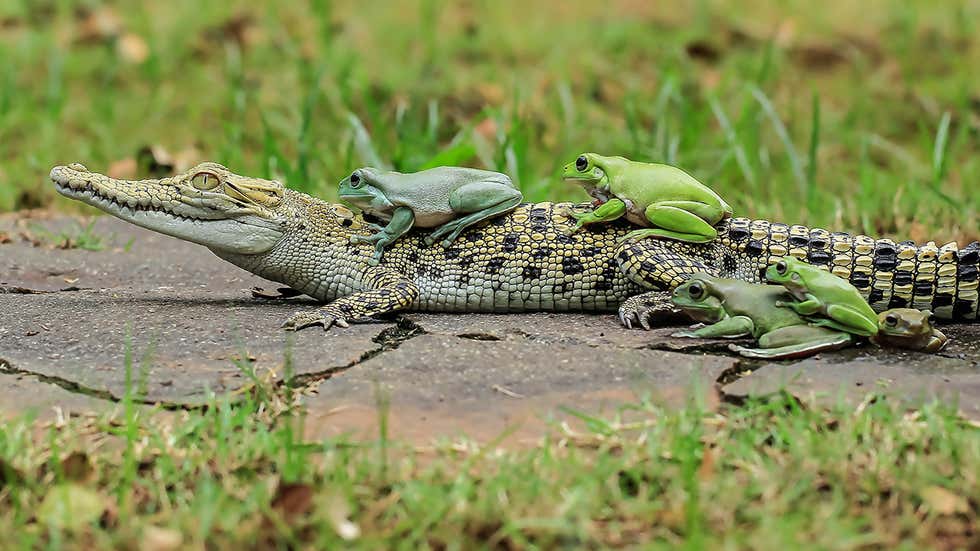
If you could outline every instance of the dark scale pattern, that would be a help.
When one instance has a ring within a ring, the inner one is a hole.
[[[433,311],[501,312],[508,311],[609,311],[636,294],[638,303],[655,304],[663,295],[638,298],[644,290],[669,290],[697,271],[759,283],[767,265],[786,254],[808,259],[851,280],[879,311],[895,303],[932,305],[938,317],[976,318],[980,245],[971,245],[960,251],[954,246],[916,248],[887,241],[742,218],[731,219],[718,224],[719,239],[706,245],[654,239],[618,244],[631,228],[626,222],[598,225],[572,233],[567,204],[524,204],[507,214],[465,231],[450,248],[423,245],[424,231],[412,231],[388,248],[380,267],[369,267],[370,245],[348,247],[349,236],[369,234],[360,217],[338,214],[340,207],[286,190],[280,210],[305,222],[306,230],[299,230],[296,223],[287,224],[287,236],[269,252],[259,255],[218,254],[256,274],[285,284],[324,301],[335,301],[320,311],[359,316],[405,308]]]

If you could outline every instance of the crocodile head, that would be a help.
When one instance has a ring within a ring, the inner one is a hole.
[[[60,194],[83,202],[138,226],[202,245],[214,250],[250,255],[268,251],[283,237],[286,220],[279,207],[283,200],[285,187],[278,182],[236,175],[217,163],[203,163],[183,173],[168,178],[131,181],[116,179],[90,171],[81,164],[75,163],[66,166],[57,166],[51,170],[50,177]]]

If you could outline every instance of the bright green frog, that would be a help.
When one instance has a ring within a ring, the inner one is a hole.
[[[710,242],[717,237],[716,224],[732,215],[732,208],[717,194],[680,169],[669,165],[635,162],[622,157],[607,157],[592,153],[584,153],[563,168],[563,178],[580,183],[599,206],[589,213],[570,213],[577,221],[576,230],[588,224],[611,221],[624,216],[632,223],[647,228],[629,233],[627,239],[656,237],[696,243]]]
[[[386,226],[371,226],[377,232],[367,237],[352,235],[351,242],[376,243],[375,252],[370,264],[378,265],[384,253],[384,249],[415,226],[436,229],[425,237],[425,244],[430,245],[441,238],[443,247],[448,247],[465,229],[481,221],[513,210],[523,199],[522,193],[516,188],[509,177],[501,173],[462,167],[438,167],[414,173],[390,172],[367,167],[357,169],[339,184],[339,197],[373,216],[389,222]]]
[[[948,343],[947,337],[940,331],[933,327],[933,316],[931,312],[907,308],[895,308],[878,314],[879,332],[870,339],[879,346],[897,347],[928,352],[937,352],[943,349]]]
[[[753,349],[732,345],[731,349],[747,357],[773,359],[784,359],[806,357],[822,351],[842,348],[855,342],[854,337],[848,333],[811,325],[809,321],[792,310],[778,305],[792,298],[783,287],[772,285],[761,285],[697,274],[675,289],[671,298],[674,305],[695,320],[709,325],[700,329],[675,333],[674,337],[709,338],[734,338],[751,336],[757,340],[761,349]]]
[[[808,318],[813,324],[866,337],[874,335],[878,332],[878,316],[855,287],[838,276],[792,257],[785,257],[767,268],[766,277],[769,282],[783,285],[796,301],[782,301],[780,305],[793,310],[797,313]]]

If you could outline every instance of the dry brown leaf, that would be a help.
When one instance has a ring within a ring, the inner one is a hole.
[[[843,45],[833,44],[822,44],[814,43],[793,48],[790,52],[793,57],[799,63],[809,69],[820,70],[829,70],[849,61],[847,57],[843,52],[844,48]]]
[[[713,68],[705,68],[705,70],[701,71],[699,76],[699,80],[702,86],[705,90],[712,91],[718,87],[721,81],[721,72]]]
[[[140,551],[169,551],[179,549],[183,542],[183,536],[179,531],[167,528],[163,528],[154,526],[148,526],[144,528],[140,545]]]
[[[485,103],[494,104],[501,104],[507,96],[504,90],[499,84],[493,83],[483,83],[476,85],[477,92]]]
[[[908,229],[908,234],[909,238],[917,243],[921,243],[928,239],[930,232],[924,225],[918,222],[912,222]]]
[[[474,131],[479,135],[488,141],[496,139],[496,136],[498,128],[495,120],[491,118],[486,118],[474,127]]]
[[[163,177],[173,173],[174,167],[174,162],[172,157],[166,149],[158,145],[150,145],[140,148],[136,155],[137,167],[138,173],[144,174],[148,174],[155,177]]]
[[[113,9],[107,6],[102,6],[95,10],[82,12],[79,17],[76,39],[81,42],[102,42],[117,36],[122,32],[123,25],[121,19]]]
[[[124,61],[131,63],[138,64],[144,62],[149,56],[150,52],[149,47],[143,38],[133,33],[127,32],[120,37],[116,43],[116,47],[117,55]]]
[[[339,494],[329,494],[323,498],[323,509],[326,513],[329,522],[339,536],[343,539],[349,541],[356,539],[360,536],[360,527],[349,519],[351,513],[348,500]]]
[[[206,31],[206,35],[213,37],[217,36],[226,40],[233,40],[244,50],[255,43],[259,35],[259,29],[253,16],[249,14],[237,14],[227,20],[219,26],[210,28]]]
[[[173,155],[174,172],[183,172],[189,169],[203,161],[201,151],[193,146],[191,146],[180,151]]]
[[[12,240],[9,235],[8,233],[0,231],[0,244],[7,244],[12,242]]]
[[[307,513],[312,510],[313,503],[314,491],[310,485],[301,483],[280,483],[275,496],[271,504],[273,508],[281,512],[287,520]]]
[[[703,40],[696,40],[689,43],[685,46],[685,50],[688,56],[695,59],[711,63],[717,62],[721,58],[721,53],[718,47],[707,41]]]
[[[786,19],[779,24],[776,30],[773,40],[776,46],[783,48],[789,47],[795,39],[797,33],[796,30],[796,22],[792,19]]]
[[[123,179],[132,179],[137,176],[138,166],[137,162],[135,158],[127,158],[112,162],[108,167],[106,174],[112,178]]]
[[[94,475],[94,470],[89,457],[85,452],[77,451],[70,454],[61,461],[61,471],[66,480],[78,482],[84,482],[90,479]]]
[[[920,495],[924,503],[928,505],[933,512],[943,515],[949,515],[959,513],[968,513],[971,509],[966,499],[956,494],[945,488],[938,486],[929,486],[921,491]]]
[[[706,482],[712,480],[716,475],[717,453],[714,449],[705,447],[703,452],[703,456],[701,464],[698,469],[698,476],[701,481]]]

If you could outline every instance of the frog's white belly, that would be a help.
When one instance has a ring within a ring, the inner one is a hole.
[[[414,226],[428,228],[439,226],[452,220],[460,216],[455,213],[446,205],[446,210],[435,210],[420,208],[413,210],[415,217]]]

